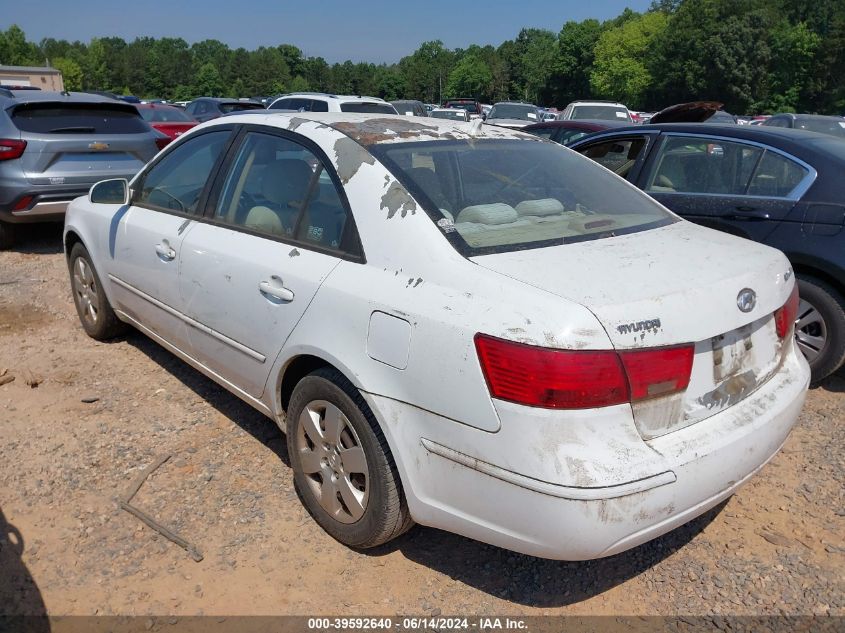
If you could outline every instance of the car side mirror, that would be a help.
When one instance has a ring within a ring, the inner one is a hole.
[[[124,179],[111,179],[98,182],[92,186],[89,192],[88,198],[91,203],[106,204],[116,204],[123,205],[128,204],[129,198],[128,180]]]

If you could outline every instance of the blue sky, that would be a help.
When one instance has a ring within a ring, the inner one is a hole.
[[[627,6],[637,11],[647,10],[651,0],[560,0],[556,1],[522,0],[518,2],[502,0],[400,0],[368,2],[349,0],[318,0],[291,2],[276,0],[147,0],[123,2],[114,0],[26,0],[22,1],[2,0],[2,29],[15,22],[25,31],[28,39],[36,42],[46,37],[86,41],[99,36],[118,36],[128,40],[144,35],[182,37],[190,43],[209,38],[221,40],[231,46],[252,49],[262,45],[295,44],[309,56],[322,56],[330,62],[350,60],[392,63],[412,52],[425,40],[441,39],[448,48],[465,47],[472,43],[498,45],[504,40],[514,38],[521,27],[537,27],[558,31],[564,22],[592,17],[602,20],[617,16]]]

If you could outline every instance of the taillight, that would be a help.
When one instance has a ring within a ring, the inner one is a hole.
[[[20,211],[28,208],[31,203],[33,199],[33,196],[29,195],[20,199],[15,205],[12,210],[15,211]]]
[[[797,317],[799,304],[799,296],[797,283],[796,283],[787,301],[782,307],[775,311],[774,316],[777,335],[782,339],[786,337],[791,332]]]
[[[0,139],[0,161],[19,158],[23,153],[27,144],[26,141],[10,139]]]
[[[632,402],[686,390],[690,380],[694,351],[693,344],[675,347],[624,351],[619,353],[629,382]]]
[[[479,333],[474,339],[481,366],[492,397],[529,406],[558,409],[577,409],[605,407],[686,390],[690,379],[694,347],[690,345],[656,349],[627,351],[619,353],[611,350],[562,350],[539,347],[500,339]]]
[[[173,140],[169,137],[165,136],[164,136],[154,138],[158,149],[161,150],[169,144]]]

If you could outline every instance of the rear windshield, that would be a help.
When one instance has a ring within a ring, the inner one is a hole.
[[[449,241],[465,256],[542,247],[602,238],[654,228],[675,222],[677,218],[632,186],[592,161],[553,143],[531,140],[473,139],[375,145],[371,150],[405,186],[433,219]]]
[[[477,113],[478,108],[475,102],[447,102],[445,108],[453,108],[466,110],[472,114]]]
[[[451,119],[463,121],[466,121],[467,115],[466,111],[462,109],[454,108],[453,109],[443,110],[433,110],[429,115],[430,117],[435,118]]]
[[[630,121],[631,119],[627,111],[623,108],[619,108],[612,106],[575,106],[573,109],[573,114],[571,118],[578,119],[596,119]]]
[[[193,122],[193,119],[184,112],[176,108],[160,107],[158,108],[139,108],[139,112],[144,119],[149,122]]]
[[[795,127],[801,129],[841,137],[845,137],[845,118],[832,117],[828,118],[799,118],[795,119]]]
[[[15,108],[11,118],[18,129],[24,132],[44,134],[126,134],[150,132],[149,127],[134,108],[130,106],[122,107],[109,104],[36,103],[20,104]]]
[[[367,113],[390,114],[397,114],[396,109],[391,105],[386,103],[370,102],[351,102],[347,103],[342,103],[340,107],[342,112],[355,113]]]
[[[227,113],[257,109],[264,109],[263,105],[257,103],[245,102],[238,102],[234,103],[220,103],[220,109],[223,113]]]
[[[511,119],[522,120],[538,122],[538,113],[536,107],[514,104],[498,104],[493,107],[488,115],[487,119]]]

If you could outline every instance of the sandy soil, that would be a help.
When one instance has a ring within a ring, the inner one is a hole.
[[[136,332],[107,345],[85,337],[72,306],[58,228],[33,229],[23,247],[0,254],[0,368],[16,379],[0,387],[0,524],[0,613],[99,614],[525,614],[827,614],[845,614],[845,502],[845,371],[811,391],[800,421],[781,454],[726,504],[664,537],[611,559],[581,563],[563,563],[532,559],[419,525],[395,542],[376,551],[357,554],[325,535],[303,510],[294,490],[283,438],[274,424]],[[173,456],[148,479],[133,502],[198,546],[205,558],[199,563],[119,507],[117,500],[140,471],[162,453]]]

